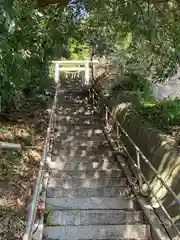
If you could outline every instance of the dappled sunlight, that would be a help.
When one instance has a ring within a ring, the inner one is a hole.
[[[108,162],[101,162],[97,160],[96,162],[88,162],[84,163],[80,162],[51,162],[53,161],[47,162],[47,166],[52,169],[58,168],[60,170],[88,170],[86,169],[93,170],[91,169],[98,170],[104,170],[113,169],[115,170],[120,168],[119,164],[118,163]]]
[[[174,138],[170,135],[166,135],[158,130],[152,127],[148,122],[144,122],[141,118],[136,116],[136,113],[130,112],[130,116],[128,113],[132,108],[127,105],[123,103],[117,106],[125,106],[125,108],[120,108],[118,111],[118,107],[114,107],[113,115],[117,117],[118,121],[122,124],[122,126],[128,133],[134,142],[139,144],[138,146],[143,152],[146,156],[150,156],[150,162],[165,182],[172,190],[176,192],[176,188],[178,188],[180,168],[180,161],[179,154],[178,145]],[[148,166],[145,161],[141,159],[141,170],[152,188],[154,193],[161,202],[164,203],[169,201],[170,195],[167,190],[157,178],[152,170]],[[136,159],[136,153],[132,145],[128,139],[123,136],[120,138],[127,147],[130,154]]]
[[[75,92],[75,99],[73,96],[74,90],[69,92],[61,93],[60,92],[59,97],[60,100],[56,112],[56,130],[54,138],[54,143],[51,156],[46,163],[51,170],[52,177],[47,188],[52,190],[58,188],[68,189],[81,187],[85,189],[113,186],[123,186],[127,184],[125,180],[121,178],[123,174],[118,163],[114,159],[111,149],[109,148],[101,126],[100,117],[91,105],[83,106],[79,103],[74,103],[75,100],[80,93]],[[91,115],[88,117],[86,116],[87,112]],[[82,102],[83,98],[81,98]]]
[[[180,229],[179,214],[179,205],[180,201],[179,194],[180,170],[179,144],[176,139],[152,126],[152,124],[142,118],[139,114],[138,106],[133,107],[132,104],[135,104],[134,100],[127,103],[122,99],[118,101],[115,97],[108,98],[102,94],[102,102],[104,101],[115,119],[120,123],[123,128],[129,135],[130,139],[127,138],[125,133],[120,132],[121,136],[121,140],[126,147],[130,155],[135,161],[136,164],[138,161],[137,153],[135,149],[136,145],[148,159],[140,157],[139,161],[142,174],[150,185],[150,190],[147,194],[148,198],[158,212],[163,206],[170,216],[174,221],[178,229]],[[168,231],[171,232],[172,239],[179,239],[178,233],[176,231],[174,226],[167,221],[167,216],[160,217],[161,221],[164,223],[168,222]],[[175,201],[175,197],[167,189],[158,178],[154,172],[156,171],[165,183],[179,199]],[[108,122],[113,125],[116,132],[117,130],[113,120]],[[157,117],[161,121],[160,111]],[[135,145],[133,145],[131,140],[134,140]],[[153,167],[149,167],[151,163]],[[120,105],[119,102],[123,102]],[[156,200],[154,196],[156,196]],[[105,110],[104,115],[105,117]]]
[[[120,187],[121,186],[102,186],[104,187],[89,188],[85,188],[79,187],[75,188],[65,189],[61,187],[58,188],[50,187],[47,188],[47,197],[52,198],[71,198],[75,197],[77,198],[81,197],[82,198],[101,197],[105,198],[112,197],[123,197],[126,195],[125,191],[124,186]]]
[[[83,126],[63,125],[65,126],[61,125],[57,127],[58,131],[58,134],[56,136],[60,135],[60,136],[67,133],[68,135],[69,133],[69,137],[72,136],[70,137],[74,136],[79,135],[84,135],[88,137],[90,137],[94,135],[102,134],[102,129],[94,129],[93,126],[87,125],[89,126],[86,126],[83,130]]]
[[[166,153],[161,161],[160,165],[159,165],[157,170],[160,175],[167,185],[174,191],[178,184],[180,179],[179,173],[180,169],[180,167],[179,159],[178,154],[176,159],[175,155],[176,156],[175,151],[172,155],[172,153]],[[168,193],[167,189],[163,186],[160,180],[159,180],[154,176],[151,181],[151,185],[157,197],[164,202],[163,198],[164,199],[166,199],[167,196],[168,198]]]
[[[100,170],[92,169],[76,171],[77,170],[66,170],[66,171],[58,169],[52,169],[51,172],[52,172],[52,176],[56,178],[56,177],[63,178],[83,178],[81,179],[88,178],[98,179],[101,178],[119,178],[123,176],[123,173],[121,169],[117,169],[113,170],[112,169]]]
[[[100,120],[100,116],[97,111],[90,105],[83,105],[80,101],[77,105],[72,98],[66,98],[65,103],[60,92],[59,97],[60,101],[56,113],[56,128],[54,136],[54,142],[51,157],[46,162],[46,169],[49,173],[48,185],[46,190],[47,194],[46,204],[53,207],[53,211],[47,229],[53,228],[56,226],[62,230],[58,236],[62,236],[62,231],[70,225],[71,231],[64,234],[72,237],[80,232],[79,238],[83,239],[87,237],[83,229],[92,225],[94,225],[89,235],[98,237],[100,233],[103,238],[115,237],[117,231],[118,237],[129,238],[149,235],[149,226],[147,226],[142,212],[134,209],[134,203],[131,198],[132,194],[131,189],[127,180],[114,153],[111,148],[103,130],[102,120]],[[72,230],[75,226],[79,227],[73,233]],[[66,90],[65,95],[70,94]],[[72,88],[71,96],[74,90]],[[129,224],[127,228],[125,224]],[[65,228],[60,227],[65,226]]]
[[[75,126],[80,125],[84,127],[86,126],[89,127],[89,125],[94,124],[98,123],[97,122],[97,119],[95,119],[99,116],[96,116],[96,118],[92,116],[91,117],[91,118],[88,117],[83,115],[81,116],[76,116],[76,117],[68,115],[57,115],[57,120],[56,118],[57,122],[58,122],[63,125],[66,124],[74,124]]]
[[[72,112],[71,109],[65,108],[67,109],[61,109],[57,110],[57,113],[60,114],[68,115],[71,114],[71,116],[76,116],[80,114],[84,114],[86,116],[91,116],[91,115],[93,112],[93,110],[86,109],[82,108],[80,110],[78,109]]]
[[[101,187],[106,186],[104,187],[113,186],[123,186],[127,184],[127,179],[123,178],[120,179],[116,178],[96,178],[98,179],[90,178],[78,178],[74,179],[73,177],[69,178],[52,178],[49,180],[48,187],[61,188],[67,189],[80,187],[85,188],[92,188]]]
[[[54,138],[54,142],[51,159],[47,160],[47,165],[52,169],[58,168],[60,170],[79,170],[83,171],[87,170],[96,170],[98,171],[110,169],[119,169],[118,164],[113,162],[113,158],[111,150],[107,146],[103,132],[101,128],[101,123],[95,127],[95,120],[92,106],[85,106],[81,107],[81,104],[75,104],[69,100],[71,102],[65,104],[61,97],[61,92],[59,95],[60,100],[59,106],[56,112],[57,114],[56,120],[57,122],[56,132]],[[84,118],[87,107],[90,112],[90,118]],[[77,113],[80,113],[76,118],[71,116]],[[65,111],[64,113],[59,113],[60,110]],[[71,90],[71,96],[74,94]],[[68,110],[69,114],[67,116],[66,114]],[[66,96],[70,93],[66,92]]]
[[[46,132],[48,117],[47,110],[47,106],[50,102],[45,98],[46,101],[42,103],[38,97],[30,101],[27,99],[25,106],[13,115],[8,118],[0,118],[0,140],[9,148],[3,149],[1,143],[0,156],[0,216],[1,221],[0,226],[0,238],[4,240],[9,239],[22,239],[22,234],[24,230],[24,226],[28,202],[30,198],[36,177],[35,177],[40,164],[44,138]],[[20,148],[15,148],[14,145],[20,145]]]

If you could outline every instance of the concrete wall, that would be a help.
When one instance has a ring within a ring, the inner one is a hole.
[[[180,98],[180,80],[178,79],[174,79],[176,80],[169,80],[168,82],[160,84],[161,83],[154,84],[152,85],[152,89],[153,97],[156,99],[160,99],[160,100],[168,98],[171,99]]]
[[[172,137],[168,135],[164,134],[159,130],[152,126],[149,122],[142,120],[131,103],[131,96],[128,97],[123,94],[119,95],[118,99],[116,99],[105,97],[101,92],[101,97],[112,112],[114,116],[120,123],[127,133],[148,159],[164,180],[168,186],[169,186],[177,193],[175,194],[180,194],[180,147]],[[173,199],[171,195],[166,190],[161,183],[143,160],[141,158],[141,166],[142,172],[150,184],[154,192],[163,205],[166,207],[171,214],[171,216],[176,222],[180,222],[179,210],[178,206],[173,204]],[[122,139],[132,157],[136,160],[136,153],[133,146],[127,139],[123,134],[121,138]],[[153,202],[153,199],[151,195],[150,198]]]

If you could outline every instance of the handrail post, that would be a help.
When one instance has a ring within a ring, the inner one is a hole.
[[[142,187],[142,183],[141,170],[140,155],[139,151],[137,151],[139,150],[135,148],[136,150],[137,163],[138,171],[138,179],[140,191],[143,189],[141,189]]]
[[[107,108],[105,108],[105,119],[106,127],[108,128],[109,127],[109,123],[108,112]]]

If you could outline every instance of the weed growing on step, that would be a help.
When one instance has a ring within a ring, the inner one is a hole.
[[[47,225],[49,224],[51,215],[52,215],[52,208],[48,205],[46,205],[44,216],[44,224]]]

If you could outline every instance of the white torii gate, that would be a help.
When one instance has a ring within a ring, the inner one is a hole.
[[[98,63],[98,61],[96,60],[90,61],[92,60],[64,60],[60,61],[53,61],[53,62],[55,65],[55,81],[56,83],[60,82],[60,71],[84,71],[85,73],[84,85],[89,85],[89,79],[90,73],[89,68],[89,64],[94,63]],[[73,65],[80,65],[77,67],[71,67]],[[66,65],[70,65],[70,68],[69,66],[67,67],[63,67],[63,65],[68,66]],[[83,67],[79,67],[82,65],[83,65]]]

